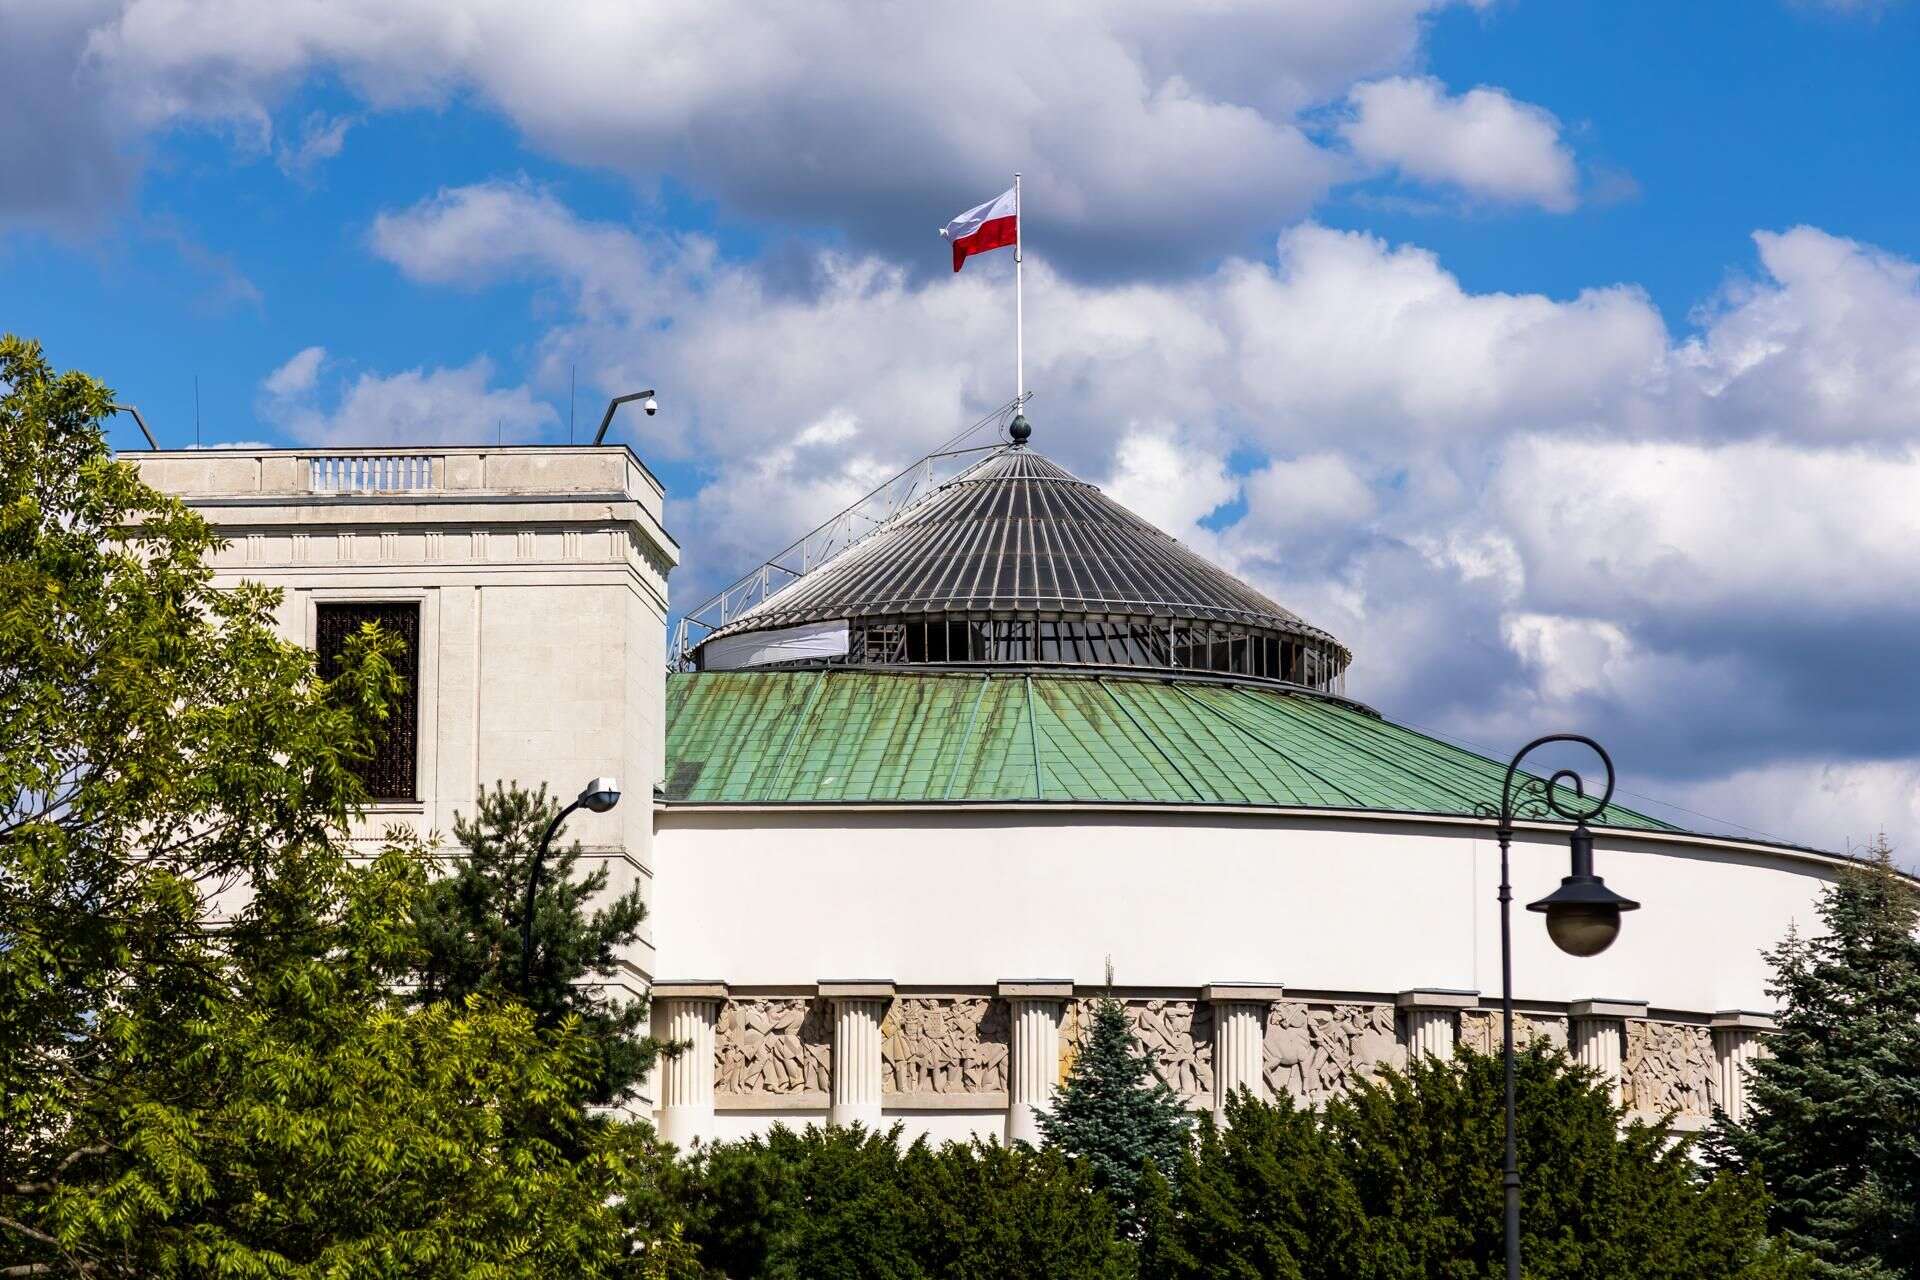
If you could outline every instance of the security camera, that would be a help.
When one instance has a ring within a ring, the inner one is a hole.
[[[648,416],[654,416],[658,410],[658,402],[654,397],[649,397],[643,401],[642,407]]]

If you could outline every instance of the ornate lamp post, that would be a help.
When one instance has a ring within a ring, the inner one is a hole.
[[[1613,943],[1620,929],[1622,912],[1637,909],[1640,904],[1613,892],[1593,870],[1593,839],[1586,823],[1604,810],[1614,791],[1615,775],[1609,754],[1593,739],[1575,734],[1553,734],[1535,739],[1517,752],[1506,769],[1498,814],[1482,813],[1495,818],[1500,855],[1500,880],[1504,1093],[1504,1233],[1507,1280],[1520,1280],[1520,1183],[1517,1162],[1509,855],[1516,817],[1555,814],[1576,824],[1570,838],[1571,868],[1558,890],[1528,905],[1528,910],[1544,913],[1549,936],[1565,953],[1585,957],[1599,954]],[[1521,762],[1536,749],[1555,742],[1579,743],[1595,752],[1605,769],[1605,786],[1597,801],[1588,797],[1583,777],[1575,770],[1561,769],[1545,780],[1526,776],[1515,786]],[[1571,792],[1571,799],[1562,797],[1563,786]]]
[[[564,819],[577,809],[585,808],[592,812],[603,813],[610,810],[618,803],[621,794],[618,782],[613,777],[599,777],[592,780],[575,800],[560,810],[549,823],[534,854],[529,873],[523,908],[522,940],[523,946],[521,985],[523,998],[530,997],[530,974],[533,946],[533,915],[540,874],[552,840]]]

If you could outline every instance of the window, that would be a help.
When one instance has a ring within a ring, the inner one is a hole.
[[[417,603],[371,602],[317,602],[316,607],[316,646],[320,673],[329,679],[339,673],[347,641],[367,622],[376,623],[384,633],[398,637],[406,648],[393,661],[405,687],[389,707],[389,714],[372,758],[363,763],[358,771],[371,799],[378,801],[417,799],[416,764],[418,734],[419,608]]]

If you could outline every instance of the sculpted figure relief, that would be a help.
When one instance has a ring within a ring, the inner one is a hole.
[[[1213,1087],[1213,1018],[1211,1006],[1196,1001],[1154,998],[1122,1001],[1136,1042],[1152,1056],[1161,1076],[1175,1092],[1186,1098],[1211,1098]],[[1093,998],[1067,1001],[1062,1013],[1062,1081],[1083,1044],[1092,1022]]]
[[[1406,1054],[1396,1035],[1394,1008],[1383,1005],[1310,1006],[1296,1001],[1276,1002],[1269,1011],[1263,1046],[1264,1073],[1273,1093],[1286,1092],[1302,1103],[1314,1107],[1350,1087],[1355,1080],[1368,1077],[1385,1067],[1403,1068]]]
[[[1683,1114],[1708,1115],[1717,1101],[1718,1080],[1709,1028],[1631,1019],[1626,1024],[1625,1055],[1622,1064],[1623,1099],[1628,1110],[1655,1112],[1677,1110]]]
[[[1489,1055],[1501,1052],[1504,1033],[1501,1014],[1496,1011],[1466,1010],[1461,1013],[1458,1043],[1481,1054]],[[1568,1048],[1568,1030],[1565,1018],[1536,1017],[1520,1012],[1515,1021],[1515,1050],[1523,1049],[1537,1039],[1544,1039],[1564,1054]]]
[[[896,1000],[883,1031],[883,1091],[891,1093],[996,1093],[1007,1089],[1008,1027],[1004,1008],[998,1001],[983,997],[935,998],[910,997]]]
[[[787,1094],[830,1090],[831,1023],[825,1002],[796,997],[732,999],[723,1006],[715,1033],[715,1089],[720,1094]]]
[[[1126,1008],[1138,1043],[1153,1057],[1165,1082],[1181,1097],[1211,1097],[1214,1088],[1212,1030],[1212,1006],[1184,1000],[1151,999],[1127,1002]]]

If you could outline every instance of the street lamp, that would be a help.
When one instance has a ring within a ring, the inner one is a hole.
[[[1496,832],[1500,853],[1500,888],[1505,1129],[1504,1136],[1504,1225],[1507,1280],[1520,1280],[1520,1183],[1517,1165],[1514,1037],[1509,856],[1518,799],[1531,817],[1555,814],[1576,824],[1570,838],[1571,868],[1558,890],[1528,905],[1528,910],[1545,914],[1548,935],[1562,951],[1585,958],[1605,951],[1618,936],[1622,912],[1637,909],[1640,904],[1613,892],[1593,870],[1593,837],[1586,823],[1604,810],[1614,790],[1615,776],[1610,756],[1597,742],[1583,735],[1553,734],[1535,739],[1517,752],[1506,769],[1497,816]],[[1572,769],[1561,769],[1544,780],[1526,776],[1516,792],[1515,782],[1522,760],[1541,746],[1558,742],[1576,743],[1594,751],[1605,769],[1605,788],[1597,800],[1588,799],[1583,777]],[[1571,791],[1571,800],[1563,799],[1563,785]]]
[[[584,788],[576,799],[558,812],[547,826],[534,855],[528,878],[523,909],[522,936],[523,946],[521,984],[523,998],[530,998],[530,977],[533,943],[533,914],[541,870],[551,842],[564,819],[574,811],[583,808],[596,813],[604,813],[614,808],[620,798],[620,788],[616,779],[604,776],[595,778]]]

